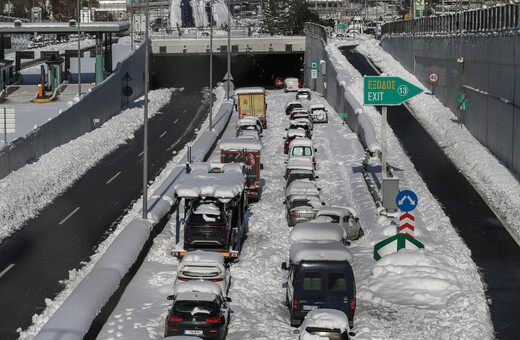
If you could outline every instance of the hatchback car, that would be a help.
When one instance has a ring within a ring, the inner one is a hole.
[[[319,196],[315,195],[307,194],[309,195],[292,195],[289,199],[285,201],[286,209],[286,216],[287,222],[289,227],[292,227],[299,223],[309,221],[314,219],[318,211],[324,203],[320,200]]]
[[[209,282],[186,282],[175,286],[173,295],[168,296],[168,299],[173,301],[172,305],[166,318],[165,331],[165,336],[186,335],[198,336],[203,339],[211,339],[220,340],[225,338],[229,321],[230,310],[228,304],[231,300],[223,296],[220,286],[215,283]]]
[[[305,108],[301,107],[296,107],[290,110],[289,114],[290,119],[293,119],[293,116],[297,114],[309,114],[307,110]]]
[[[350,207],[330,206],[321,208],[316,217],[316,221],[327,221],[339,224],[347,232],[347,236],[348,240],[356,240],[363,236],[364,232],[361,227],[358,214],[356,210]]]
[[[311,100],[311,90],[307,88],[300,88],[296,93],[296,94],[295,98],[298,100],[304,99]]]
[[[275,80],[275,87],[276,89],[280,89],[284,87],[284,78],[280,77],[277,77]]]
[[[224,208],[224,204],[216,199],[201,200],[199,199],[190,202],[188,213],[185,224],[184,241],[184,249],[187,251],[198,249],[208,249],[221,251],[225,251],[231,233],[231,229],[230,225],[231,221],[230,210]]]
[[[285,194],[286,199],[290,199],[292,196],[303,195],[314,195],[318,196],[321,189],[317,187],[315,182],[308,179],[302,179],[298,180],[294,180],[286,187]]]
[[[310,170],[297,169],[292,171],[286,176],[286,187],[288,187],[293,181],[298,180],[307,180],[315,182],[314,181],[319,177],[314,174],[314,171]]]
[[[289,115],[294,108],[302,108],[303,110],[303,106],[301,102],[296,100],[290,100],[292,101],[288,101],[285,106],[285,111],[286,115]]]
[[[310,311],[306,316],[302,324],[299,329],[292,332],[295,334],[299,334],[299,340],[316,339],[314,338],[336,340],[349,340],[351,336],[355,336],[355,333],[350,331],[348,319],[343,311],[332,309],[324,308]]]
[[[306,170],[314,172],[314,164],[313,164],[311,159],[307,158],[297,157],[292,157],[294,158],[289,158],[285,164],[284,178],[287,179],[290,174],[294,171],[299,170]]]
[[[321,123],[328,123],[328,113],[324,105],[322,104],[314,104],[310,106],[309,110],[310,118],[312,122]]]
[[[312,122],[309,119],[305,118],[298,118],[290,120],[288,129],[302,129],[306,131],[306,137],[310,139],[311,137],[312,139],[312,134],[314,126]]]
[[[185,282],[200,281],[208,281],[217,283],[221,288],[222,292],[227,293],[229,289],[231,278],[229,267],[225,264],[223,255],[215,252],[207,252],[198,250],[186,253],[178,267],[177,276],[175,281],[175,285]]]
[[[263,132],[262,122],[256,117],[248,116],[238,120],[236,124],[236,135],[237,137],[247,130],[252,131],[257,131],[257,132],[260,138],[261,137]]]
[[[296,129],[291,129],[287,130],[286,135],[284,138],[285,142],[284,143],[284,154],[287,154],[289,150],[289,146],[292,141],[296,138],[307,138],[308,136],[307,132],[303,129],[298,128]]]

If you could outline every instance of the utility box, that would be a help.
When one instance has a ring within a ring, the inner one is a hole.
[[[398,209],[396,201],[396,198],[399,192],[399,179],[390,174],[390,176],[383,175],[382,182],[383,180],[382,187],[382,194],[383,206],[388,213],[397,212]]]

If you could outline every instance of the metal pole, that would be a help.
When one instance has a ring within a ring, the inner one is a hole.
[[[213,99],[212,94],[212,88],[213,90],[212,81],[213,64],[212,60],[213,54],[212,50],[213,42],[213,19],[212,4],[212,0],[210,2],[210,72],[209,70],[210,76],[210,81],[209,79],[210,85],[210,94],[209,92],[210,98],[209,119],[209,130],[212,131],[212,100]]]
[[[227,61],[227,72],[229,76],[228,78],[231,78],[230,67],[231,53],[230,48],[231,50],[230,40],[231,22],[231,18],[229,8],[228,6],[228,32]],[[230,79],[227,79],[227,98],[229,101],[230,95]]]
[[[386,131],[387,127],[387,107],[383,105],[382,110],[382,124],[381,128],[382,138],[382,161],[381,159],[382,165],[382,178],[386,178],[387,173],[386,154],[386,145],[387,135]]]
[[[6,121],[6,117],[7,113],[6,112],[6,108],[4,107],[4,135],[4,141],[6,145],[7,143],[7,134]]]
[[[77,23],[78,31],[78,38],[77,36],[78,42],[78,97],[81,96],[81,56],[80,37],[80,23],[81,19],[80,8],[80,0],[78,0],[78,19]]]
[[[149,0],[147,0],[146,5],[145,32],[145,70],[144,93],[144,136],[143,165],[143,204],[142,215],[143,219],[147,219],[147,198],[148,200],[147,190],[148,172],[147,174],[148,158],[148,101],[148,89],[149,67],[148,65],[149,61],[149,43],[148,39],[149,31],[148,27],[149,25]]]
[[[134,20],[133,11],[133,0],[130,0],[131,12],[131,50],[135,49],[134,48],[134,31],[133,24]]]

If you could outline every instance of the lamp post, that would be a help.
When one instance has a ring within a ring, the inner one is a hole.
[[[149,62],[149,43],[148,39],[149,31],[148,27],[149,25],[149,0],[147,0],[146,3],[145,31],[145,70],[144,93],[144,119],[143,136],[144,140],[143,145],[144,148],[143,153],[143,199],[142,218],[147,220],[147,181],[148,173],[147,175],[148,159],[148,94]]]
[[[212,131],[212,106],[213,108],[212,101],[212,92],[213,88],[212,83],[213,79],[212,75],[213,69],[213,53],[212,49],[213,43],[213,13],[212,8],[213,0],[210,0],[210,69],[209,73],[210,91],[209,95],[210,97],[209,120],[209,130]]]
[[[228,33],[227,52],[227,68],[228,78],[231,78],[230,68],[231,50],[230,52],[231,47],[230,42],[231,22],[231,17],[229,9],[229,6],[227,7],[228,11]],[[227,94],[227,98],[229,101],[230,97],[230,79],[227,79],[227,90],[226,88]]]
[[[78,18],[77,22],[78,34],[77,32],[78,38],[77,36],[78,42],[78,97],[82,96],[81,95],[81,56],[80,37],[80,23],[81,19],[80,4],[80,0],[77,1],[78,7]]]

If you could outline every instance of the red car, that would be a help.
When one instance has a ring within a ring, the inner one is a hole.
[[[275,88],[279,89],[284,87],[284,78],[281,77],[277,77],[275,80]]]

